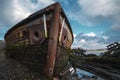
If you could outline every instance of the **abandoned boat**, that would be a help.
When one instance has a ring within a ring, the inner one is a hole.
[[[73,41],[73,35],[72,30],[70,26],[70,24],[60,4],[59,3],[55,3],[29,16],[28,17],[17,24],[10,29],[8,31],[5,35],[6,47],[6,56],[9,57],[19,60],[19,61],[28,62],[35,64],[35,63],[39,65],[39,69],[38,70],[40,71],[41,75],[45,76],[49,78],[57,77],[67,68],[70,51],[71,45]]]

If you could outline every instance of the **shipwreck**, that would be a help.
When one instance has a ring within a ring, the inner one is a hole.
[[[20,22],[7,31],[4,38],[5,38],[6,44],[6,56],[9,57],[19,60],[19,61],[28,62],[39,64],[39,70],[41,74],[42,75],[50,79],[52,79],[55,77],[57,77],[67,68],[69,57],[71,46],[73,42],[73,35],[71,27],[69,22],[60,4],[59,3],[55,3],[41,10],[36,12],[29,16],[25,19]]]

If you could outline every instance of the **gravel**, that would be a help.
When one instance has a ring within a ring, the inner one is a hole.
[[[35,72],[31,72],[31,70],[24,65],[20,63],[19,62],[12,59],[5,58],[4,54],[0,52],[0,80],[43,80],[45,79],[41,79],[41,77],[39,73]]]

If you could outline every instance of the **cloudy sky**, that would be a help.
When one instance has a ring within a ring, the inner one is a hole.
[[[2,40],[4,39],[4,35],[8,29],[9,29],[14,25],[31,14],[51,4],[56,2],[60,2],[69,20],[73,31],[74,37],[75,38],[72,47],[80,47],[86,49],[96,49],[105,48],[106,45],[115,41],[120,41],[120,0],[0,0],[0,41],[2,38]]]

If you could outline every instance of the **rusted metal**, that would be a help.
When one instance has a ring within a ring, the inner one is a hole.
[[[54,74],[53,73],[55,61],[56,51],[57,53],[56,49],[57,50],[58,39],[59,25],[59,18],[60,12],[59,14],[60,9],[60,5],[59,3],[55,4],[55,7],[54,5],[55,9],[53,13],[54,15],[53,16],[53,20],[52,18],[53,24],[52,22],[49,36],[48,50],[47,60],[47,64],[45,65],[47,65],[45,70],[45,74],[50,77]]]

